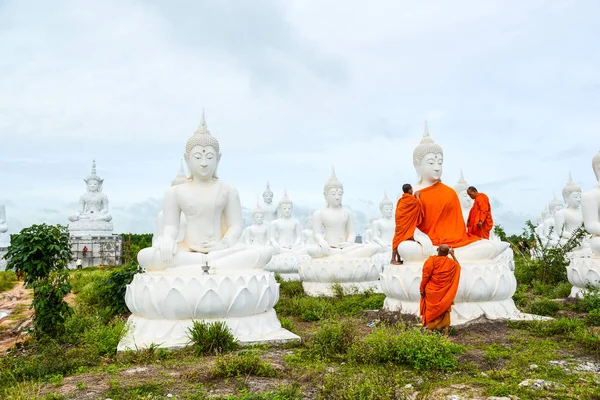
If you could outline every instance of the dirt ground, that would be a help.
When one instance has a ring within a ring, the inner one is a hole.
[[[31,291],[24,288],[23,282],[19,282],[14,288],[8,291],[0,293],[0,310],[10,311],[10,314],[0,320],[0,355],[10,348],[15,344],[24,341],[26,330],[31,326],[32,320],[32,312],[29,308],[31,304]]]

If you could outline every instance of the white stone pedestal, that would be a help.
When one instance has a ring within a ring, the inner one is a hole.
[[[126,291],[126,303],[132,314],[128,321],[130,328],[127,334],[118,345],[118,351],[145,348],[154,343],[162,348],[180,348],[189,344],[188,331],[195,320],[208,322],[223,321],[242,345],[262,343],[282,343],[301,340],[298,336],[282,328],[273,308],[279,298],[279,284],[275,281],[273,273],[260,270],[247,270],[239,271],[234,274],[203,274],[187,276],[170,276],[167,270],[136,274]]]
[[[379,281],[380,268],[377,267],[374,257],[364,258],[331,258],[325,257],[312,259],[300,265],[299,272],[300,278],[303,282],[303,286],[304,290],[307,295],[316,297],[320,296],[331,297],[335,296],[333,285],[340,285],[346,294],[362,293],[367,290],[372,290],[380,294],[381,292]]]
[[[498,259],[488,264],[461,262],[461,275],[458,290],[451,313],[451,325],[459,325],[483,317],[492,320],[500,319],[511,320],[528,320],[542,318],[520,312],[516,307],[512,299],[516,289],[516,280],[507,261],[500,261]],[[406,262],[402,265],[386,265],[381,276],[381,287],[386,296],[383,309],[420,316],[420,295],[419,288],[421,283],[423,262]]]
[[[81,236],[71,236],[71,245],[73,260],[68,264],[68,269],[76,269],[76,259],[82,259],[82,268],[103,265],[121,265],[122,261],[122,237],[119,235],[99,235],[92,233],[91,235]],[[86,247],[87,251],[83,252]]]
[[[298,271],[300,264],[310,260],[310,256],[306,255],[281,254],[275,255],[271,258],[271,261],[262,269],[279,274],[283,280],[287,281],[296,280],[301,280]]]
[[[567,267],[567,274],[569,282],[573,285],[570,296],[572,298],[579,298],[583,297],[584,292],[587,286],[594,286],[600,288],[600,258],[586,257],[573,257],[570,263]]]

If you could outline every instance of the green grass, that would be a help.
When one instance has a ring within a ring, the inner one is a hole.
[[[15,272],[11,271],[0,271],[0,292],[2,292],[7,291],[11,289],[16,285],[17,281],[16,275]]]

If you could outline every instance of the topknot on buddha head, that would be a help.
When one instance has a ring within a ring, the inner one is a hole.
[[[279,202],[279,206],[286,205],[293,205],[293,203],[291,199],[289,197],[287,193],[287,190],[284,190],[284,192],[283,196]]]
[[[553,198],[549,204],[549,210],[552,217],[553,217],[556,212],[563,207],[563,202],[561,202],[557,197],[555,192],[553,195]]]
[[[179,170],[178,174],[172,182],[171,186],[181,185],[180,184],[186,183],[189,181],[186,175],[184,170],[183,161],[181,161],[180,169]]]
[[[569,173],[569,180],[562,190],[562,195],[565,202],[565,203],[569,203],[569,197],[570,197],[572,193],[577,193],[581,194],[582,191],[580,187],[574,182],[572,178],[571,173]]]
[[[86,182],[88,189],[88,191],[101,191],[103,183],[104,180],[97,175],[96,170],[96,165],[95,160],[93,160],[91,174],[87,176],[84,180]]]
[[[418,173],[419,184],[423,179],[425,173],[429,179],[435,180],[439,180],[441,176],[441,166],[443,159],[443,150],[441,146],[433,141],[429,133],[427,122],[425,122],[424,133],[420,143],[413,152],[413,164]],[[432,154],[434,158],[430,164],[436,171],[428,169],[428,164],[422,163],[428,154]]]
[[[391,201],[387,195],[387,192],[384,192],[384,196],[382,200],[380,201],[379,206],[380,210],[381,210],[386,206],[393,206],[394,204],[392,200]]]
[[[334,167],[332,166],[331,176],[327,182],[324,187],[324,193],[326,193],[331,189],[342,189],[343,192],[343,184],[337,179]]]
[[[211,134],[207,127],[205,119],[204,112],[203,110],[200,124],[198,128],[191,137],[187,140],[186,145],[186,158],[189,157],[192,150],[195,146],[212,146],[220,158],[220,148],[218,140],[213,136]]]
[[[457,183],[455,184],[454,188],[455,192],[460,196],[461,192],[466,191],[469,187],[469,185],[464,178],[464,175],[462,169],[461,169],[460,173],[460,177]]]
[[[600,182],[600,152],[599,152],[593,157],[592,162],[592,166],[596,177]]]

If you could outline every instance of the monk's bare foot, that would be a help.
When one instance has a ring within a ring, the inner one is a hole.
[[[390,264],[395,265],[402,265],[402,261],[395,260],[392,260],[391,259]]]

